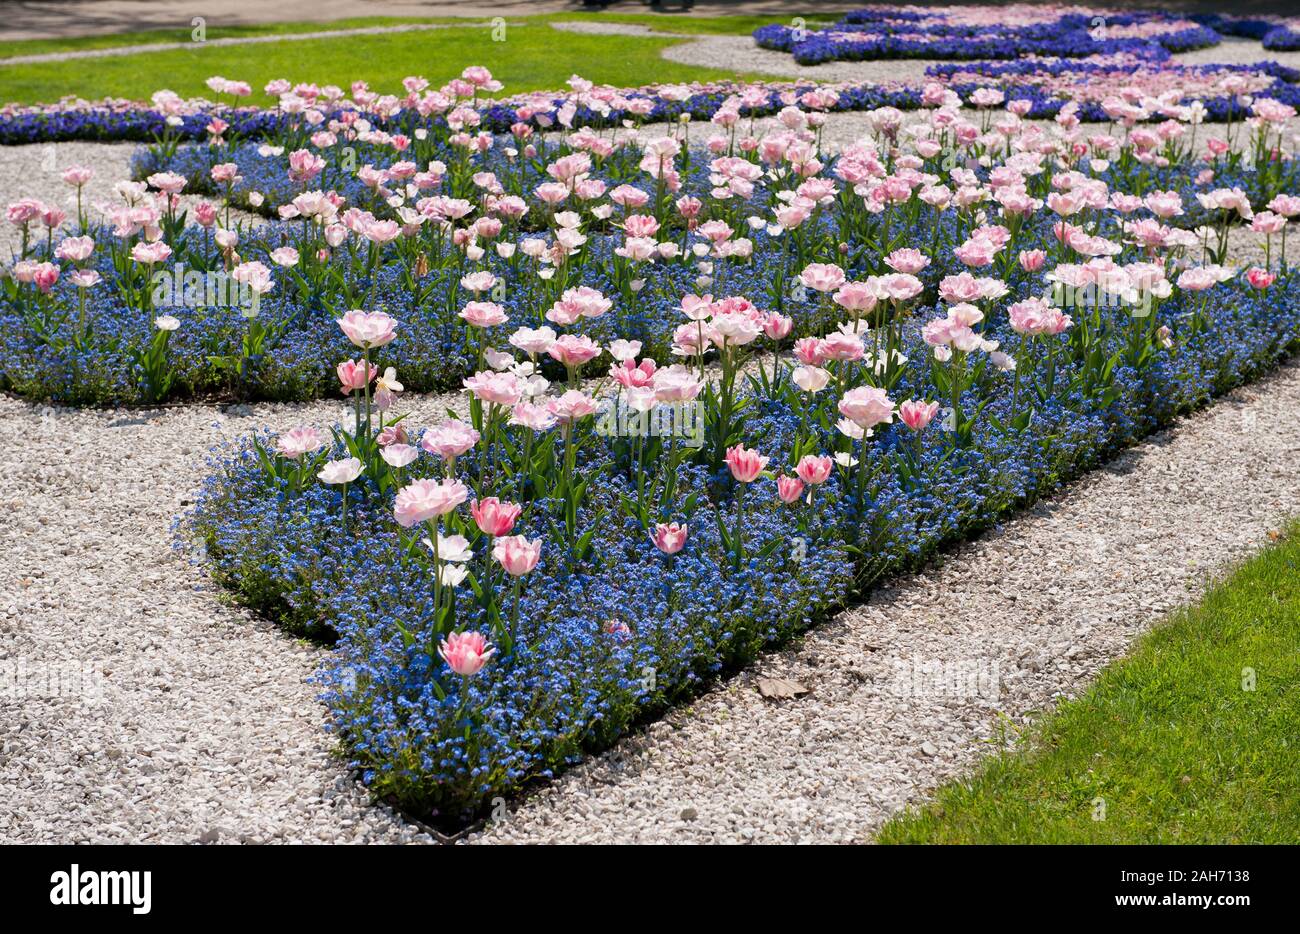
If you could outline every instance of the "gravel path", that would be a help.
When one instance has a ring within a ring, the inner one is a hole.
[[[731,70],[739,72],[813,81],[917,84],[925,81],[925,69],[937,62],[921,59],[851,61],[833,61],[811,66],[801,65],[788,53],[758,47],[749,36],[708,36],[664,48],[661,53],[664,58],[682,64]]]
[[[750,36],[691,35],[660,30],[645,26],[612,22],[586,21],[551,23],[553,28],[563,31],[603,35],[629,35],[687,40],[661,50],[661,57],[682,64],[735,71],[742,73],[825,81],[865,81],[879,83],[924,81],[926,67],[938,62],[927,60],[868,61],[864,62],[831,62],[816,66],[800,66],[789,54],[758,47]]]
[[[1280,51],[1264,49],[1259,41],[1241,37],[1224,37],[1222,41],[1216,46],[1173,55],[1172,60],[1177,63],[1190,65],[1209,64],[1251,64],[1264,61],[1275,61],[1290,67],[1300,67],[1300,51]]]
[[[388,26],[364,27],[283,34],[206,39],[202,42],[178,42],[150,43],[94,49],[48,53],[0,58],[0,66],[111,57],[181,49],[196,51],[203,49],[232,46],[342,38],[352,36],[384,34],[454,28],[491,28],[491,23],[437,24],[423,23]]]
[[[342,402],[252,407],[237,415],[208,406],[126,411],[57,410],[0,396],[0,500],[6,520],[0,531],[0,706],[0,780],[6,803],[0,810],[0,842],[372,841],[393,842],[427,838],[386,810],[366,806],[364,793],[332,757],[333,740],[322,728],[324,713],[306,679],[319,663],[322,650],[287,637],[274,626],[230,605],[201,571],[173,552],[171,524],[208,471],[205,461],[209,446],[242,437],[264,425],[330,424],[346,416]],[[442,409],[436,396],[415,405],[420,421],[433,420]]]
[[[1300,422],[1277,414],[1300,409],[1300,365],[1296,364],[1123,455],[1067,492],[948,555],[940,565],[894,583],[733,680],[572,771],[472,838],[476,842],[652,843],[865,842],[889,815],[976,765],[1004,718],[1016,725],[1080,688],[1162,613],[1195,597],[1217,570],[1261,547],[1300,497]],[[755,688],[758,676],[786,677],[810,688],[813,693],[791,701],[765,701]]]
[[[899,82],[911,84],[924,82],[927,67],[944,62],[919,59],[850,61],[835,61],[809,66],[798,64],[789,53],[759,48],[749,36],[708,36],[670,46],[661,52],[663,58],[683,64],[807,80],[868,82],[884,84]],[[1300,52],[1278,52],[1265,50],[1258,41],[1229,37],[1217,47],[1175,55],[1173,61],[1186,64],[1240,64],[1271,60],[1292,67],[1300,67]],[[606,31],[589,27],[586,31]]]

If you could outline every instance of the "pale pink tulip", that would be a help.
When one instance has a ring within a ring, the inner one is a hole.
[[[468,489],[461,481],[454,479],[435,480],[423,479],[413,482],[400,490],[395,499],[394,514],[396,521],[406,529],[452,511],[468,499]]]
[[[688,538],[688,525],[675,523],[658,523],[650,534],[651,540],[658,549],[665,554],[672,555],[682,550]]]
[[[480,531],[489,536],[498,537],[509,535],[522,511],[522,507],[514,503],[502,502],[496,497],[488,497],[480,501],[476,499],[471,502],[471,514]]]
[[[437,651],[455,674],[468,678],[476,675],[491,658],[496,651],[482,634],[475,632],[461,632],[450,634],[442,640]]]
[[[744,483],[752,483],[759,477],[769,461],[768,457],[760,455],[757,451],[748,449],[742,444],[737,444],[727,449],[725,457],[726,462],[734,478],[738,481]]]
[[[520,534],[496,538],[492,551],[492,556],[510,575],[518,577],[528,574],[538,565],[542,546],[541,538],[533,542]]]

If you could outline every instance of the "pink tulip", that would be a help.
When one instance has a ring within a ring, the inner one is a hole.
[[[364,361],[358,361],[344,360],[337,365],[336,372],[341,384],[341,392],[345,395],[364,389],[368,382],[373,381],[379,373],[376,366],[372,364],[367,365]]]
[[[876,281],[876,289],[881,298],[887,299],[895,302],[903,302],[920,295],[924,288],[923,284],[919,279],[912,275],[904,273],[895,273],[879,277]]]
[[[292,181],[306,182],[318,175],[324,170],[326,164],[324,159],[307,150],[303,149],[292,152],[289,157],[289,175]]]
[[[741,483],[751,483],[756,480],[769,462],[769,458],[761,455],[756,451],[745,448],[743,444],[737,444],[727,449],[725,460],[734,478]]]
[[[1247,282],[1253,287],[1257,289],[1262,290],[1269,288],[1277,278],[1276,274],[1271,273],[1260,267],[1256,266],[1250,268],[1245,275]]]
[[[918,433],[927,427],[939,410],[938,402],[927,403],[908,399],[899,405],[898,410],[900,420],[910,429]]]
[[[601,351],[600,346],[589,337],[582,335],[566,334],[557,339],[546,351],[549,355],[567,367],[579,367],[599,355]]]
[[[789,335],[793,328],[793,319],[772,311],[764,320],[763,329],[766,336],[773,341],[781,341]]]
[[[885,263],[896,272],[913,275],[930,265],[931,260],[918,250],[911,248],[903,248],[895,250],[884,258]]]
[[[218,208],[210,202],[203,201],[194,206],[195,218],[199,225],[205,227],[212,227],[218,218]]]
[[[781,475],[777,480],[777,489],[779,498],[783,503],[791,504],[797,501],[803,493],[804,483],[798,478],[785,475]]]
[[[318,430],[312,427],[297,427],[281,434],[277,440],[277,451],[282,455],[287,458],[296,460],[305,454],[311,453],[325,446],[326,440]]]
[[[393,443],[381,447],[380,454],[383,460],[391,467],[400,469],[414,462],[419,457],[419,450],[411,445],[400,443]]]
[[[600,317],[612,307],[613,303],[598,290],[585,286],[567,289],[548,312],[546,317],[557,324],[566,325],[572,324],[582,317],[593,318]]]
[[[376,348],[390,343],[396,337],[395,330],[397,323],[392,317],[383,312],[367,312],[359,310],[347,311],[343,317],[337,320],[338,325],[353,344],[362,348]]]
[[[213,166],[210,170],[210,175],[213,181],[219,184],[233,184],[239,180],[238,167],[236,163],[221,163]]]
[[[487,641],[483,635],[477,632],[450,633],[439,645],[439,654],[453,671],[460,676],[468,678],[477,674],[496,651]]]
[[[823,360],[844,361],[854,361],[862,359],[865,353],[865,349],[860,337],[841,331],[837,331],[830,334],[819,343],[818,354]]]
[[[834,465],[833,459],[825,455],[810,455],[802,456],[795,469],[796,473],[803,482],[809,485],[819,485],[828,479]]]
[[[171,256],[172,252],[171,248],[160,240],[152,243],[140,242],[133,247],[131,254],[134,260],[143,264],[150,265],[164,261]]]
[[[876,387],[860,387],[848,391],[840,401],[838,407],[840,413],[848,418],[859,427],[866,430],[879,424],[891,422],[895,404],[888,398],[884,389]]]
[[[679,364],[674,364],[666,368],[658,369],[655,373],[653,384],[656,399],[661,402],[673,403],[688,402],[695,399],[703,388],[703,382],[697,379],[692,371]]]
[[[847,310],[857,312],[871,312],[878,302],[878,296],[874,285],[869,282],[846,282],[833,294],[833,301]]]
[[[61,269],[57,265],[47,262],[42,262],[34,268],[31,280],[42,293],[49,293],[59,279]]]
[[[560,397],[550,400],[547,404],[547,411],[561,422],[569,423],[593,414],[597,411],[598,407],[593,398],[577,390],[568,390]]]
[[[470,426],[457,420],[451,420],[441,425],[426,431],[421,438],[420,447],[446,460],[450,460],[462,455],[474,447],[480,439],[480,434]]]
[[[87,236],[69,237],[60,242],[54,253],[57,258],[67,260],[71,262],[81,262],[88,258],[94,250],[95,244],[94,238]]]
[[[438,481],[422,478],[401,489],[395,498],[394,513],[396,521],[406,529],[452,511],[468,498],[468,489],[461,481],[453,479]]]
[[[799,366],[792,371],[792,380],[803,392],[814,393],[819,392],[827,386],[831,375],[827,370],[814,366]]]
[[[1203,291],[1209,289],[1218,284],[1218,278],[1212,270],[1204,267],[1196,267],[1183,271],[1176,282],[1179,287],[1189,291]]]
[[[491,555],[509,574],[516,577],[528,574],[537,566],[540,556],[542,545],[541,539],[532,542],[522,535],[512,535],[496,538]]]
[[[611,367],[610,376],[623,387],[627,389],[652,387],[657,368],[654,359],[647,358],[638,365],[634,359],[629,358]]]
[[[459,316],[473,326],[484,328],[503,324],[509,319],[503,308],[498,304],[490,302],[471,301],[459,312]]]
[[[826,264],[814,263],[809,265],[800,273],[799,280],[806,287],[816,291],[826,293],[833,292],[846,282],[846,277],[842,268],[834,264]]]
[[[471,513],[478,528],[486,535],[494,537],[506,536],[510,534],[522,510],[519,505],[501,501],[496,497],[488,497],[480,501],[476,499],[471,502]]]
[[[481,371],[463,380],[463,387],[481,401],[497,405],[512,406],[522,398],[524,388],[520,380],[512,373],[497,373],[489,371]]]
[[[510,424],[523,426],[535,432],[545,431],[555,426],[557,419],[546,406],[525,401],[521,401],[514,406],[511,413]]]
[[[75,165],[65,170],[62,175],[62,180],[71,187],[81,187],[88,183],[94,176],[94,170],[83,166]]]
[[[688,526],[684,524],[672,523],[659,523],[650,534],[651,540],[660,551],[667,555],[675,554],[683,549],[688,537]]]
[[[363,471],[363,466],[360,460],[356,458],[348,458],[327,462],[321,468],[317,477],[326,484],[349,484],[358,478]]]

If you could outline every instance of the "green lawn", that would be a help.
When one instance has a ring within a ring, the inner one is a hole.
[[[660,50],[682,39],[562,33],[551,28],[549,22],[589,20],[648,25],[660,31],[687,34],[749,34],[757,26],[789,18],[752,16],[693,17],[664,14],[565,14],[507,18],[504,42],[493,41],[489,29],[465,24],[487,20],[359,18],[326,23],[292,23],[247,27],[208,28],[207,39],[323,31],[416,22],[461,23],[453,29],[223,47],[195,43],[190,48],[141,52],[108,58],[0,66],[0,101],[49,102],[71,94],[93,99],[111,95],[140,99],[165,86],[185,96],[209,93],[203,82],[213,74],[251,82],[256,92],[272,77],[345,85],[359,78],[384,91],[399,91],[402,77],[417,73],[439,84],[472,63],[486,65],[506,86],[506,92],[559,88],[574,72],[599,83],[632,86],[646,83],[735,78],[735,72],[681,65],[660,59]],[[0,41],[0,57],[187,41],[191,31],[182,29],[56,40]]]
[[[1300,523],[1277,545],[1249,561],[1194,608],[1179,613],[1140,640],[1129,657],[1109,667],[1086,694],[1062,705],[1023,740],[1023,749],[992,757],[973,779],[944,786],[932,804],[893,819],[879,833],[881,843],[1300,843]]]

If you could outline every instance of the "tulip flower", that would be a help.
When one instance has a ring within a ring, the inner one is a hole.
[[[656,547],[666,555],[671,556],[681,551],[687,540],[689,527],[685,524],[671,523],[658,523],[650,534],[650,538]]]
[[[800,499],[804,489],[804,484],[799,478],[781,474],[777,479],[777,487],[778,497],[784,504],[792,504]]]
[[[327,462],[320,469],[318,477],[323,483],[342,486],[342,524],[343,534],[347,535],[347,511],[348,485],[359,477],[363,470],[363,466],[360,460],[354,457]]]
[[[450,633],[442,641],[437,652],[455,673],[466,678],[472,677],[478,673],[495,652],[484,636],[477,632]]]
[[[518,634],[518,620],[521,597],[521,586],[522,578],[533,571],[537,566],[540,556],[542,544],[541,540],[532,541],[521,535],[511,535],[496,539],[491,552],[492,556],[513,579],[513,592],[511,624],[507,637],[507,647],[513,647]]]

